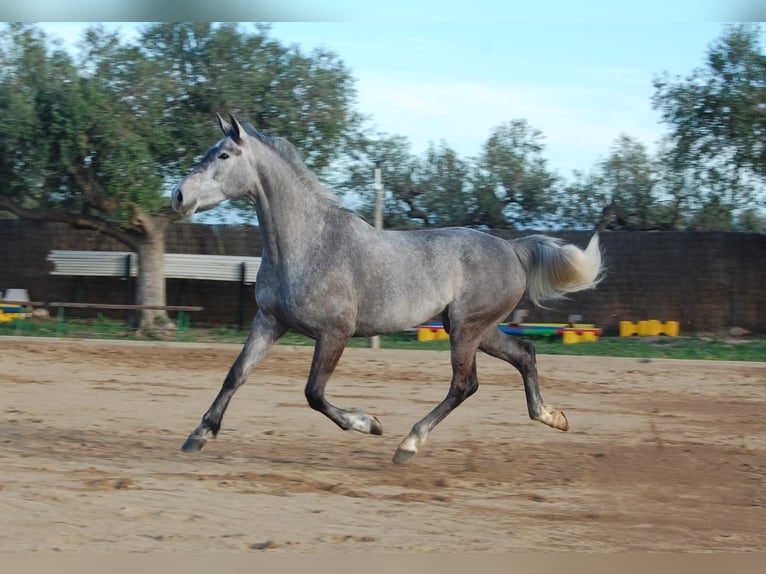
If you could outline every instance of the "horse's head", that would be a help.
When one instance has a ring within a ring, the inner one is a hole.
[[[234,116],[230,114],[230,122],[225,121],[220,115],[216,114],[218,123],[225,136],[210,148],[199,163],[176,185],[171,194],[171,204],[174,210],[183,215],[191,215],[196,212],[211,209],[225,200],[243,197],[249,191],[250,185],[247,175],[249,170],[248,161],[245,157],[244,151],[249,144],[249,138],[244,128]]]

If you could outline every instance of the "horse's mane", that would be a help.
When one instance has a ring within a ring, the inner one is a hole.
[[[297,148],[285,138],[278,136],[273,136],[265,134],[259,131],[248,121],[240,121],[240,124],[250,136],[255,138],[262,143],[268,146],[290,165],[302,181],[306,183],[311,187],[316,190],[317,194],[331,203],[340,207],[340,201],[338,197],[325,189],[314,173],[308,168]]]

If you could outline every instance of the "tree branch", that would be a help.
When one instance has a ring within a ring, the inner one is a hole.
[[[53,221],[66,223],[73,226],[89,228],[103,233],[136,250],[138,243],[138,233],[124,229],[115,224],[98,217],[87,214],[78,214],[50,209],[30,209],[22,207],[12,200],[0,197],[0,209],[4,209],[23,219],[43,221]]]

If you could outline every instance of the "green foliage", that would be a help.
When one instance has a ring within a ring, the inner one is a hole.
[[[337,185],[344,193],[360,198],[360,211],[371,220],[374,205],[373,168],[376,161],[383,161],[384,203],[384,226],[391,227],[466,225],[500,228],[534,224],[544,220],[554,209],[554,189],[558,180],[548,168],[543,157],[542,134],[521,119],[495,129],[478,159],[462,159],[445,143],[431,144],[421,157],[413,155],[405,138],[381,135],[368,139],[363,148],[363,160],[349,166]]]
[[[353,79],[335,54],[319,50],[308,56],[269,38],[266,27],[247,32],[236,25],[180,24],[163,23],[147,26],[137,44],[127,44],[97,25],[86,30],[76,60],[62,49],[52,49],[41,30],[32,25],[11,24],[0,30],[0,111],[5,119],[0,128],[0,194],[28,208],[52,208],[69,212],[92,214],[129,228],[133,223],[133,204],[152,215],[167,207],[168,184],[178,179],[218,136],[214,113],[231,111],[251,120],[260,129],[277,132],[294,142],[312,168],[321,172],[338,156],[358,120],[353,108]]]
[[[663,120],[670,126],[670,132],[655,157],[650,157],[643,145],[624,135],[619,138],[608,157],[587,174],[575,173],[574,180],[565,186],[561,203],[564,226],[579,226],[589,219],[597,219],[600,210],[603,228],[632,230],[763,231],[766,171],[766,58],[759,46],[760,27],[756,25],[726,26],[723,36],[711,45],[703,67],[695,70],[688,78],[670,78],[667,74],[655,80],[654,106],[661,111]]]
[[[766,60],[759,41],[762,28],[757,24],[727,25],[722,36],[710,46],[703,67],[696,69],[686,78],[671,78],[666,74],[655,80],[654,106],[661,111],[663,120],[670,126],[671,148],[667,158],[670,168],[688,177],[693,209],[700,211],[693,218],[691,227],[725,229],[733,227],[734,216],[750,208],[757,201],[763,202],[763,185],[766,180]]]
[[[766,233],[766,220],[763,215],[759,214],[757,210],[753,208],[747,208],[741,212],[736,223],[736,229],[741,232],[762,233]]]
[[[524,120],[513,120],[494,129],[484,146],[478,161],[478,171],[475,178],[477,205],[473,215],[473,224],[491,226],[504,219],[506,226],[519,227],[542,224],[548,216],[556,212],[554,191],[557,184],[557,178],[549,169],[543,155],[544,148],[542,132],[532,127]]]
[[[71,89],[69,85],[77,79],[73,67],[63,54],[57,51],[49,59],[44,41],[28,26],[16,24],[10,25],[0,38],[2,42],[0,85],[0,107],[4,120],[0,125],[0,178],[3,182],[0,193],[18,196],[28,205],[43,198],[47,179],[51,176],[48,158],[56,152],[54,144],[45,135],[47,131],[64,129],[61,109],[70,99]]]
[[[374,167],[376,162],[381,161],[384,184],[384,227],[398,227],[448,225],[466,224],[470,198],[467,188],[468,164],[457,156],[456,152],[443,143],[438,146],[431,145],[423,157],[417,157],[410,152],[408,140],[401,137],[379,136],[364,142],[362,160],[348,165],[343,177],[337,182],[339,190],[360,199],[358,211],[372,222],[375,198],[373,186]]]
[[[592,225],[604,218],[604,227],[608,229],[639,230],[662,229],[673,229],[678,215],[669,196],[663,197],[663,184],[661,167],[655,159],[651,158],[645,146],[623,133],[617,140],[607,158],[599,162],[589,174],[575,172],[573,181],[565,186],[561,204],[562,220],[567,226],[576,227],[588,222]]]
[[[270,38],[268,26],[198,23],[158,23],[145,26],[139,39],[129,44],[95,24],[84,33],[76,57],[52,44],[34,24],[6,24],[0,30],[0,187],[0,202],[8,197],[25,209],[49,209],[95,216],[129,229],[137,225],[133,205],[152,215],[167,211],[167,191],[218,136],[214,113],[233,112],[265,132],[283,135],[297,146],[310,168],[346,196],[349,202],[371,221],[374,207],[373,168],[377,160],[383,161],[385,227],[467,225],[485,228],[590,228],[599,223],[602,228],[634,230],[665,229],[764,231],[766,164],[766,60],[759,43],[759,24],[732,25],[711,45],[702,66],[685,78],[657,77],[653,102],[671,131],[654,157],[643,144],[623,133],[603,161],[564,180],[547,165],[543,134],[521,118],[494,127],[476,158],[462,158],[445,143],[432,144],[421,156],[414,155],[405,137],[372,133],[355,107],[354,79],[336,55],[322,48],[309,54]],[[249,206],[233,203],[234,214],[253,214]],[[217,209],[215,217],[230,218],[232,214]]]
[[[51,208],[76,212],[97,211],[108,219],[127,224],[131,215],[128,208],[131,201],[148,210],[157,210],[161,204],[161,178],[156,169],[148,142],[149,128],[133,116],[121,89],[134,80],[132,76],[125,77],[124,50],[113,36],[106,35],[95,29],[89,32],[86,41],[91,69],[85,73],[64,50],[49,51],[44,36],[32,26],[12,25],[3,31],[4,61],[7,67],[2,79],[0,106],[4,116],[13,119],[6,123],[0,137],[2,152],[2,175],[5,183],[0,192],[28,208]]]
[[[420,158],[411,153],[406,139],[381,135],[366,144],[366,160],[348,168],[348,176],[339,183],[346,194],[359,199],[365,215],[373,213],[372,167],[375,159],[386,157],[383,180],[386,192],[385,225],[395,227],[445,225],[470,225],[493,228],[557,227],[638,230],[729,230],[763,232],[765,219],[766,143],[766,58],[759,49],[760,26],[751,24],[725,27],[723,36],[711,46],[704,68],[695,71],[685,80],[662,77],[656,80],[653,102],[672,129],[655,156],[650,154],[645,145],[622,133],[606,157],[589,170],[577,171],[566,181],[547,167],[542,133],[523,120],[512,120],[492,130],[478,158],[461,160],[444,144],[433,146]]]
[[[261,26],[248,33],[236,24],[212,25],[208,23],[157,23],[145,29],[140,40],[141,52],[159,71],[169,84],[163,91],[165,98],[164,108],[153,114],[169,128],[172,136],[156,143],[155,150],[165,163],[183,171],[202,154],[218,133],[213,114],[231,112],[252,122],[258,129],[285,137],[300,149],[308,166],[321,173],[329,166],[352,135],[359,118],[353,108],[355,93],[353,77],[334,53],[320,49],[306,56],[297,48],[285,46],[268,36],[268,27]]]

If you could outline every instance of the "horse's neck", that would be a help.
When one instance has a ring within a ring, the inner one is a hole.
[[[325,225],[328,215],[339,208],[322,196],[322,192],[308,184],[288,178],[272,178],[264,181],[256,195],[255,202],[262,236],[265,256],[275,265],[281,265],[286,260],[299,258],[309,246],[315,244]]]

